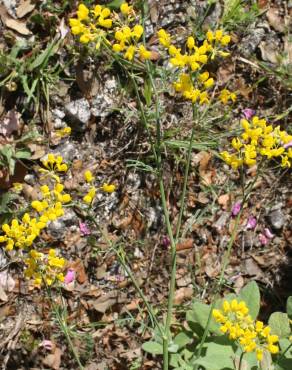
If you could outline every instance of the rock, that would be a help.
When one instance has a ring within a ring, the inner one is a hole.
[[[53,149],[53,154],[57,155],[61,155],[63,158],[64,162],[72,161],[74,158],[78,157],[78,151],[74,144],[68,141],[63,144],[59,145],[54,151]]]
[[[285,217],[281,209],[278,209],[271,212],[268,217],[270,223],[273,229],[278,230],[280,230],[284,225],[285,221]]]
[[[73,101],[69,102],[71,103],[66,104],[65,109],[68,116],[76,123],[76,121],[83,124],[87,124],[89,120],[91,115],[89,102],[84,98]]]
[[[256,49],[265,36],[266,32],[264,28],[255,28],[248,36],[242,39],[240,45],[239,49],[243,56],[245,57],[249,57]]]
[[[70,209],[65,209],[65,215],[53,221],[48,224],[48,231],[55,239],[59,240],[63,238],[64,238],[67,229],[71,226],[77,223],[78,223],[78,218],[74,212]]]
[[[91,112],[94,117],[99,117],[103,118],[107,116],[108,116],[112,109],[113,102],[112,98],[105,94],[97,94],[93,100],[92,99],[91,108]]]
[[[24,180],[26,183],[30,185],[35,186],[36,182],[36,180],[35,176],[31,174],[27,174],[26,176],[25,174]]]

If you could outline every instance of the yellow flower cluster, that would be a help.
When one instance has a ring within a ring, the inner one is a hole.
[[[245,119],[241,121],[243,132],[239,137],[234,137],[231,143],[233,150],[231,153],[224,151],[220,154],[223,160],[234,169],[236,169],[243,165],[252,166],[256,164],[259,159],[263,157],[268,159],[277,158],[281,158],[281,167],[291,167],[292,157],[292,148],[288,144],[292,142],[292,136],[278,126],[274,129],[272,125],[267,124],[266,120],[255,116],[250,122]]]
[[[43,279],[47,285],[50,286],[57,280],[63,282],[64,280],[64,276],[62,272],[66,262],[64,258],[56,256],[56,252],[54,249],[50,249],[48,254],[42,253],[32,249],[29,253],[29,257],[24,260],[27,267],[25,271],[25,276],[30,279],[33,279],[36,286],[41,286]]]
[[[57,136],[62,138],[70,135],[72,130],[71,131],[71,127],[65,127],[61,129],[55,131],[55,133]]]
[[[128,26],[124,26],[117,30],[114,35],[116,41],[113,45],[113,50],[116,52],[124,52],[124,58],[130,61],[134,60],[135,53],[138,53],[140,60],[146,60],[151,58],[151,52],[145,48],[143,44],[138,45],[138,43],[143,34],[144,30],[142,25],[138,24],[131,28]]]
[[[176,91],[182,94],[185,99],[190,100],[194,103],[199,102],[199,104],[209,104],[209,98],[208,89],[212,88],[215,82],[213,78],[210,76],[208,71],[202,71],[210,59],[213,60],[216,54],[225,57],[230,54],[220,49],[228,45],[231,39],[229,35],[224,35],[222,30],[218,30],[214,32],[210,31],[206,32],[206,37],[203,43],[198,43],[193,36],[189,36],[186,41],[185,52],[182,52],[181,49],[172,44],[172,40],[170,34],[163,29],[160,29],[157,34],[160,44],[166,48],[167,48],[170,63],[181,71],[176,82],[173,84]],[[234,93],[231,93],[225,89],[220,94],[219,99],[225,104],[230,100],[235,101],[236,97]]]
[[[123,52],[124,58],[132,62],[136,54],[142,60],[146,60],[151,58],[151,53],[141,42],[139,45],[139,41],[143,35],[144,29],[141,24],[137,24],[130,26],[135,20],[135,13],[132,6],[125,2],[121,4],[120,8],[121,16],[115,13],[111,13],[109,8],[97,5],[91,10],[87,8],[83,3],[78,6],[77,17],[69,19],[72,35],[80,35],[79,42],[86,44],[90,42],[96,42],[96,48],[99,49],[102,42],[106,42],[104,43],[110,46],[110,42],[106,38],[108,36],[113,43],[112,46],[113,51],[117,53]]]
[[[6,250],[10,251],[16,248],[25,250],[30,249],[33,243],[50,221],[53,221],[64,215],[63,204],[67,203],[71,201],[71,196],[64,192],[64,185],[60,183],[60,177],[55,173],[67,171],[68,167],[63,161],[62,156],[56,157],[52,154],[49,154],[47,159],[43,161],[43,165],[47,168],[40,171],[50,174],[50,178],[55,182],[52,188],[47,185],[40,186],[41,194],[41,199],[32,201],[31,206],[34,211],[38,213],[35,217],[26,212],[20,220],[14,218],[10,224],[2,224],[2,230],[4,234],[0,236],[0,243],[5,243]],[[55,279],[62,281],[63,276],[60,270],[66,262],[58,257],[53,258],[55,251],[51,250],[46,260],[44,254],[31,249],[29,252],[29,257],[24,260],[25,264],[28,266],[25,275],[34,278],[36,285],[40,285],[41,274],[45,278],[48,285],[51,285]],[[48,260],[48,266],[42,266],[40,262]]]
[[[79,41],[84,44],[88,44],[90,42],[96,42],[96,49],[99,49],[100,45],[102,41],[106,41],[106,30],[111,29],[113,24],[111,17],[111,10],[108,8],[100,5],[96,5],[91,11],[83,4],[79,4],[77,12],[77,18],[70,18],[69,22],[71,29],[72,35],[79,35]]]
[[[93,201],[96,194],[97,189],[93,186],[92,185],[89,189],[88,193],[83,197],[83,201],[87,204],[91,205]],[[116,190],[116,186],[113,184],[109,184],[105,183],[99,188],[105,192],[110,193],[114,192]],[[91,184],[94,180],[94,178],[91,172],[91,171],[88,170],[84,172],[84,180],[87,182],[85,183]]]
[[[224,334],[228,334],[231,340],[236,340],[242,347],[244,352],[255,352],[258,360],[261,361],[265,350],[269,351],[272,355],[278,353],[279,348],[276,344],[279,340],[278,336],[270,334],[271,330],[269,326],[264,326],[263,322],[259,321],[254,321],[249,314],[249,310],[245,302],[241,301],[239,302],[235,299],[230,302],[224,301],[221,310],[215,308],[212,313],[215,321],[221,324],[220,329]]]

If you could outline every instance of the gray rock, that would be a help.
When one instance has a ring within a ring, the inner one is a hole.
[[[285,217],[281,209],[278,209],[271,212],[268,217],[270,223],[273,229],[279,230],[280,229],[284,226],[285,221]]]
[[[53,154],[62,156],[64,160],[64,162],[71,161],[75,158],[78,157],[78,151],[74,144],[68,141],[63,144],[59,145],[53,152]]]
[[[239,49],[241,53],[242,53],[244,57],[249,57],[256,49],[265,36],[266,32],[264,28],[256,28],[255,30],[246,37],[242,39]]]
[[[26,176],[25,174],[24,180],[26,183],[30,185],[35,186],[36,182],[36,180],[35,176],[31,174],[27,174]]]
[[[91,112],[94,117],[99,117],[103,118],[108,116],[112,109],[113,103],[113,99],[109,96],[106,94],[101,93],[103,94],[97,94],[93,100],[92,99],[91,108]]]
[[[65,215],[53,221],[48,224],[48,231],[54,238],[58,240],[63,238],[65,235],[67,229],[78,222],[78,218],[74,212],[70,209],[65,209]]]
[[[73,101],[72,101],[65,106],[65,109],[68,116],[76,122],[77,121],[83,124],[87,124],[89,120],[91,115],[89,102],[84,98],[83,98]]]

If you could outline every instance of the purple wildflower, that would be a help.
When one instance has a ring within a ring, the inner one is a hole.
[[[161,242],[162,246],[166,248],[170,245],[170,241],[168,237],[167,236],[163,236],[161,240]]]
[[[284,148],[287,149],[291,147],[292,147],[292,141],[289,142],[283,145]]]
[[[87,236],[91,234],[91,232],[89,228],[86,223],[80,222],[79,221],[79,225],[80,231],[82,236]]]
[[[68,284],[72,282],[73,280],[74,282],[75,276],[75,271],[72,269],[68,269],[67,273],[64,279],[65,284]]]
[[[244,117],[248,120],[252,118],[255,114],[255,110],[248,108],[247,108],[243,110]]]
[[[259,234],[259,240],[262,245],[266,245],[268,244],[268,240],[264,234]]]
[[[253,216],[249,216],[247,222],[246,229],[249,230],[249,229],[251,230],[255,229],[256,225],[257,225],[257,221],[255,217]]]
[[[238,215],[241,209],[241,202],[236,202],[233,206],[231,212],[232,216],[234,217]]]
[[[269,239],[271,239],[275,236],[274,235],[270,230],[269,228],[265,228],[264,231],[264,235]]]

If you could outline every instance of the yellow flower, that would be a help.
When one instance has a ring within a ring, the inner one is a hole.
[[[171,37],[164,29],[160,29],[157,33],[160,44],[167,48],[169,48],[171,44]]]
[[[143,45],[140,45],[139,48],[139,56],[142,60],[146,60],[151,58],[151,52],[146,49]]]
[[[120,12],[121,10],[122,14],[127,15],[132,11],[132,6],[129,6],[128,3],[124,2],[126,3],[122,3],[120,7]]]
[[[14,183],[13,184],[13,190],[17,193],[21,192],[23,188],[23,187],[22,183],[16,182]]]
[[[135,47],[136,46],[130,45],[127,49],[124,55],[125,59],[129,59],[127,60],[132,61],[134,57],[135,51],[136,50]]]
[[[104,192],[111,193],[115,191],[116,190],[116,186],[112,184],[110,184],[104,183],[101,188]]]
[[[142,35],[144,31],[143,27],[140,25],[135,25],[132,32],[132,36],[134,36],[138,41]]]
[[[79,20],[85,20],[87,19],[89,14],[89,10],[84,4],[80,4],[78,7],[77,16]]]
[[[94,179],[93,175],[92,175],[91,171],[87,170],[86,172],[85,170],[84,177],[85,181],[88,183],[92,182]]]
[[[190,50],[194,48],[195,45],[195,41],[194,37],[190,36],[187,38],[187,46],[189,50],[190,48]]]

